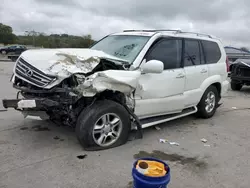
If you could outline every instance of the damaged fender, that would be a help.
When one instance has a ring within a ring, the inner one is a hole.
[[[135,106],[135,102],[133,94],[138,85],[139,79],[141,72],[137,70],[135,71],[129,71],[123,70],[125,71],[117,70],[106,70],[108,71],[97,72],[90,76],[86,78],[86,81],[81,85],[77,87],[78,92],[81,92],[83,96],[90,97],[102,92],[106,90],[117,91],[118,91],[125,94],[126,98],[126,105],[124,105],[125,108],[131,116],[136,125],[137,131],[136,139],[137,138],[142,138],[141,124],[137,116],[135,115],[133,110]],[[133,96],[133,99],[130,98],[130,96]]]
[[[98,93],[105,91],[105,90],[118,91],[125,94],[126,96],[130,96],[131,94],[137,87],[141,73],[140,71],[133,71],[123,70],[125,71],[117,70],[106,70],[108,71],[97,72],[91,75],[85,79],[84,83],[79,85],[76,89],[78,92],[82,93],[82,95],[87,97],[91,97],[97,94]]]

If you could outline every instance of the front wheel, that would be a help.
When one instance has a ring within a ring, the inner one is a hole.
[[[202,117],[203,118],[209,118],[213,116],[216,111],[218,104],[219,100],[219,96],[217,88],[215,86],[211,85],[211,86],[207,88],[207,89],[204,93],[197,107],[198,107],[198,113],[197,111],[198,116]]]
[[[111,148],[121,145],[126,143],[128,139],[130,128],[131,130],[130,120],[130,116],[125,108],[120,104],[113,101],[108,100],[96,101],[93,105],[92,105],[83,110],[80,114],[77,121],[76,128],[76,134],[79,141],[83,147],[87,150],[99,150]]]

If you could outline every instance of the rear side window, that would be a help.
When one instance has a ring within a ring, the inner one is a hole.
[[[184,62],[184,66],[193,66],[202,64],[204,61],[201,51],[201,48],[198,40],[190,40],[186,39],[185,42]]]
[[[220,49],[217,43],[216,42],[208,41],[202,41],[203,48],[205,53],[206,61],[207,64],[217,63],[221,57],[221,54]]]
[[[180,39],[162,39],[154,45],[147,55],[146,58],[147,61],[152,60],[158,60],[163,62],[164,64],[164,70],[171,69],[180,68],[181,62],[182,44],[182,40]]]

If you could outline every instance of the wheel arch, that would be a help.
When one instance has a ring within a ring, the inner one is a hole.
[[[105,100],[103,99],[111,100],[118,103],[122,105],[125,105],[126,103],[126,99],[125,94],[118,91],[104,90],[106,91],[104,91],[100,93],[99,92],[97,96],[96,94],[96,99],[99,100]]]
[[[198,101],[200,101],[204,93],[207,89],[208,88],[211,86],[215,86],[218,92],[219,96],[220,97],[221,97],[222,85],[222,79],[220,75],[216,75],[212,76],[208,78],[202,83],[201,88],[202,92],[200,98],[200,100]]]
[[[211,84],[211,86],[215,86],[218,92],[220,99],[221,97],[221,91],[222,87],[220,82],[216,82],[216,83]],[[210,87],[210,86],[209,85],[209,87]]]

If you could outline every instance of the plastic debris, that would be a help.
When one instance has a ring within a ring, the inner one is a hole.
[[[160,139],[159,142],[162,143],[167,143],[169,141],[165,139]]]
[[[180,144],[176,142],[169,142],[170,146],[171,145],[179,146]]]
[[[146,161],[142,161],[142,162],[139,163],[138,161],[138,163],[136,167],[136,168],[138,171],[139,172],[143,174],[149,173],[148,172],[148,168],[149,166],[147,162]]]
[[[83,155],[78,155],[77,158],[79,159],[83,159],[87,157],[87,155],[85,154]]]
[[[155,129],[159,131],[160,130],[162,129],[158,126],[155,126]]]
[[[238,107],[233,107],[231,108],[236,110],[237,108]]]
[[[204,144],[204,147],[210,147],[210,145],[208,144]]]
[[[200,140],[204,143],[207,143],[207,140],[204,138]]]

